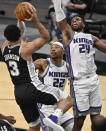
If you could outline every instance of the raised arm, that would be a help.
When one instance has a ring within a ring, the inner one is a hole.
[[[93,35],[94,45],[98,50],[99,50],[105,53],[106,53],[106,43],[102,42],[101,40],[94,36]]]
[[[71,38],[72,38],[73,32],[69,24],[67,24],[66,17],[64,12],[61,6],[62,3],[61,0],[53,0],[53,2],[55,10],[56,16],[56,20],[60,29],[62,33],[63,42],[64,46],[66,46]]]
[[[25,24],[22,20],[21,22],[18,18],[17,25],[20,29],[21,31],[21,35],[24,36],[26,28]]]
[[[47,41],[48,43],[49,38],[49,34],[45,27],[41,24],[36,14],[36,11],[31,11],[33,12],[28,12],[31,16],[31,18],[29,19],[25,19],[25,21],[32,21],[33,22],[35,26],[38,30],[40,34],[40,37],[35,39],[31,42],[26,43],[22,41],[22,46],[23,44],[21,51],[21,56],[25,59],[27,60],[31,58],[30,57],[33,55],[31,54],[38,50],[45,44],[46,44]]]

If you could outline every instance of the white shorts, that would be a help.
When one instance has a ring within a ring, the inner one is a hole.
[[[38,106],[40,114],[42,128],[46,128],[43,122],[43,118],[50,116],[52,114],[53,114],[57,107],[57,104],[53,105],[50,105],[38,104]],[[73,115],[68,112],[64,113],[61,119],[60,123],[64,128],[65,126],[66,125],[69,123],[73,123],[73,119],[74,119]],[[60,100],[63,99],[67,98],[68,96],[68,95],[64,93],[64,92],[60,90]]]
[[[73,115],[68,112],[66,112],[66,114],[65,112],[61,118],[60,123],[62,127],[63,125],[64,129],[68,124],[72,124],[72,126],[74,122],[74,118]],[[51,109],[53,110],[47,109],[48,111],[49,112],[41,110],[44,112],[38,111],[40,112],[41,126],[43,129],[47,128],[49,127],[45,127],[47,126],[43,123],[43,118],[47,117],[53,113],[54,113],[55,109],[54,111],[54,107],[53,105]],[[47,130],[48,131],[50,129]],[[51,131],[52,130],[50,130],[50,131]]]
[[[76,117],[79,116],[90,114],[93,115],[98,114],[100,113],[102,104],[101,103],[101,95],[99,83],[98,76],[96,75],[92,75],[94,76],[84,78],[82,79],[73,81],[73,86],[71,81],[71,91],[73,91],[73,92],[72,96],[74,100],[74,104],[73,108],[74,114]]]

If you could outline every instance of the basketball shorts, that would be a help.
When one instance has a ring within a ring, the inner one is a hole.
[[[45,126],[43,122],[43,118],[47,117],[54,113],[55,109],[57,108],[57,104],[53,105],[49,105],[39,104],[38,102],[37,106],[38,104],[38,107],[40,114],[42,128],[45,128]],[[74,122],[74,120],[73,115],[68,112],[64,113],[61,119],[60,123],[65,129],[65,125],[66,126],[69,124]],[[67,98],[68,95],[64,93],[64,92],[60,90],[60,96],[61,98],[59,99],[63,99]]]
[[[31,128],[32,127],[38,125],[40,122],[39,116],[39,112],[37,107],[37,103],[41,103],[47,105],[53,105],[59,101],[61,99],[60,94],[60,89],[56,88],[53,87],[52,89],[45,85],[40,85],[39,88],[34,86],[34,84],[32,83],[24,83],[26,84],[16,85],[15,88],[15,97],[16,101],[20,108],[23,114],[25,119]]]
[[[71,85],[70,88],[72,92],[72,96],[74,100],[74,104],[73,108],[74,114],[76,117],[79,116],[85,115],[84,116],[88,114],[95,115],[100,113],[102,105],[101,100],[101,93],[99,83],[98,76],[96,75],[94,75],[89,77],[85,77],[82,79],[73,81],[73,85],[71,81]]]
[[[60,122],[61,126],[65,129],[65,127],[68,127],[66,126],[70,124],[71,125],[73,125],[70,127],[73,127],[74,122],[74,118],[73,115],[68,112],[66,112],[66,114],[65,112],[61,118]],[[46,111],[46,113],[39,111],[40,112],[41,126],[44,131],[46,127],[47,131],[51,131],[51,128],[49,128],[44,124],[43,120],[44,118],[49,116],[50,114],[54,113],[54,110],[53,110],[50,112],[48,108],[48,114]],[[71,128],[70,131],[72,130]]]

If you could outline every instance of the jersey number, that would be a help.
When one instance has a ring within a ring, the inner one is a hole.
[[[19,76],[20,72],[19,74],[19,70],[16,62],[14,61],[9,61],[9,67],[11,67],[11,68],[10,72],[12,76]]]
[[[0,129],[0,131],[7,131],[7,130],[6,126],[1,126]]]
[[[63,87],[64,85],[65,79],[54,78],[53,86],[56,87]]]
[[[87,51],[88,54],[90,51],[90,45],[86,44],[79,44],[79,52],[81,53],[85,53]]]

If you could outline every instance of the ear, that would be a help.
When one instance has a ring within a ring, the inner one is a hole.
[[[85,24],[84,21],[82,25],[83,27],[84,28],[85,28]]]
[[[64,55],[64,50],[62,50],[62,54]]]

